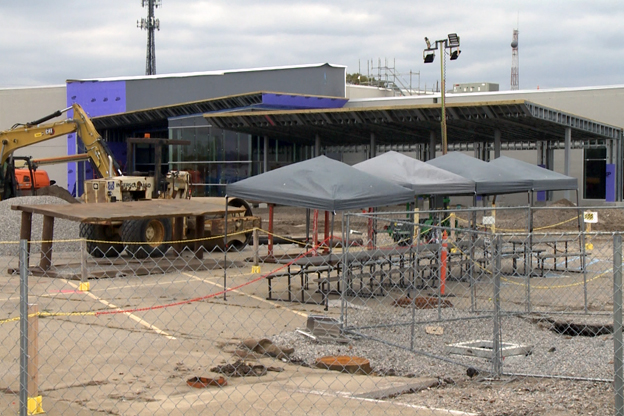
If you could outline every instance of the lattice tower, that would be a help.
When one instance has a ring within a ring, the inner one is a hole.
[[[519,31],[515,28],[513,31],[513,36],[511,44],[512,50],[511,80],[511,90],[519,90],[519,62],[518,39],[518,35]]]
[[[160,24],[159,19],[156,19],[154,15],[154,9],[162,5],[162,0],[142,0],[142,6],[148,8],[148,14],[147,18],[141,18],[141,20],[137,22],[137,27],[147,30],[148,34],[147,45],[146,68],[146,75],[156,75],[155,39],[155,30],[160,30]]]

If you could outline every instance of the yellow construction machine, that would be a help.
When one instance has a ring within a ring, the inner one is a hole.
[[[107,203],[149,200],[153,198],[174,199],[190,199],[191,175],[185,171],[169,171],[160,181],[159,176],[124,176],[111,151],[98,133],[89,117],[79,104],[74,103],[69,107],[29,123],[14,125],[11,129],[0,132],[0,200],[18,196],[13,153],[18,149],[71,133],[77,133],[87,152],[83,154],[36,160],[35,166],[53,163],[59,163],[89,159],[101,178],[85,181],[84,203]],[[80,236],[87,239],[87,251],[95,257],[108,257],[117,256],[124,250],[136,257],[161,256],[169,249],[172,233],[172,224],[169,218],[131,220],[102,224],[81,223]],[[228,200],[228,206],[245,209],[232,210],[228,217],[228,245],[241,249],[250,242],[252,228],[260,226],[260,219],[252,216],[251,207],[245,201],[236,198]],[[215,218],[206,218],[204,236],[211,237],[216,230],[225,230],[225,217]],[[184,217],[183,238],[194,235],[195,220]],[[72,109],[74,117],[59,121],[48,122]],[[214,239],[205,244],[209,248],[225,245],[222,239]],[[211,202],[222,202],[225,206],[225,198],[211,198]]]

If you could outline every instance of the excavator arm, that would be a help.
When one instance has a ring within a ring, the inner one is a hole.
[[[16,150],[61,136],[73,133],[77,133],[86,150],[86,154],[102,177],[121,176],[122,172],[118,164],[114,159],[112,153],[95,128],[91,120],[79,104],[74,103],[71,107],[58,111],[40,119],[26,124],[16,124],[10,130],[0,131],[0,166],[3,170],[0,181],[7,182],[6,174],[10,170],[5,166],[7,161]],[[47,122],[53,118],[57,117],[70,110],[73,110],[73,118],[54,122]],[[5,188],[0,185],[0,189]]]
[[[91,120],[84,111],[78,104],[74,103],[72,106],[74,111],[73,123],[77,126],[77,132],[81,140],[85,147],[86,151],[99,174],[103,178],[123,175],[120,167],[113,157],[112,153],[95,128]]]

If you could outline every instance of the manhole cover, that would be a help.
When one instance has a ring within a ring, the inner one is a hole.
[[[316,366],[320,368],[354,374],[370,374],[372,371],[369,361],[361,357],[353,356],[327,356],[316,359]]]

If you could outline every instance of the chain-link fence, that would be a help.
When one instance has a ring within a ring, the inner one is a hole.
[[[49,242],[6,241],[1,247],[3,274],[0,281],[0,404],[3,414],[175,414],[369,414],[476,415],[539,414],[551,408],[569,414],[623,414],[621,246],[619,209],[559,207],[485,210],[470,209],[342,214],[333,222],[321,218],[310,235],[275,235],[257,228],[246,246],[237,243],[226,250],[214,240],[187,249],[174,242],[155,248],[105,246],[96,238]]]

